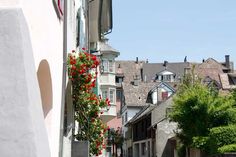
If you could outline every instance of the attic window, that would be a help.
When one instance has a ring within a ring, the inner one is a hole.
[[[171,81],[171,76],[173,75],[157,75],[159,76],[155,79],[159,79],[161,81]]]

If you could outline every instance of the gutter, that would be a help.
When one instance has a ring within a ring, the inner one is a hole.
[[[63,60],[62,83],[62,88],[61,105],[61,110],[60,125],[59,142],[59,157],[62,157],[63,155],[63,141],[64,119],[65,101],[66,82],[67,64],[67,7],[68,3],[67,0],[64,0],[64,11],[63,28]]]

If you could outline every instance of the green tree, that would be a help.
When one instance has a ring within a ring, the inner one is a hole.
[[[174,98],[174,103],[172,112],[170,114],[170,119],[173,121],[178,123],[178,129],[177,134],[183,147],[191,147],[198,148],[204,151],[209,154],[214,154],[218,152],[218,148],[224,145],[224,140],[222,145],[215,145],[210,135],[211,129],[216,127],[223,126],[227,126],[235,123],[236,119],[235,98],[236,92],[231,93],[227,96],[222,96],[218,94],[210,88],[202,85],[200,79],[193,79],[193,72],[192,74],[186,75],[183,82],[180,86],[179,90]],[[213,144],[215,149],[210,149],[214,147]],[[230,143],[225,143],[226,145]]]

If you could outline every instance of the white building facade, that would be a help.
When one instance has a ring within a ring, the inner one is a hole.
[[[11,157],[15,156],[30,157],[58,157],[71,156],[71,144],[73,133],[73,111],[69,86],[67,82],[66,72],[67,68],[67,53],[86,46],[89,50],[90,43],[94,43],[100,40],[102,34],[109,31],[112,28],[111,17],[104,18],[103,14],[112,15],[106,13],[111,10],[111,0],[100,1],[72,0],[0,0],[0,19],[1,23],[0,28],[0,97],[0,131],[0,151],[2,157]]]

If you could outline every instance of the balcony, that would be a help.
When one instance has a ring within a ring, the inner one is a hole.
[[[104,113],[101,115],[101,118],[104,123],[106,123],[116,117],[117,113],[116,109],[116,105],[111,105],[109,110],[107,111],[108,110],[103,110]]]

